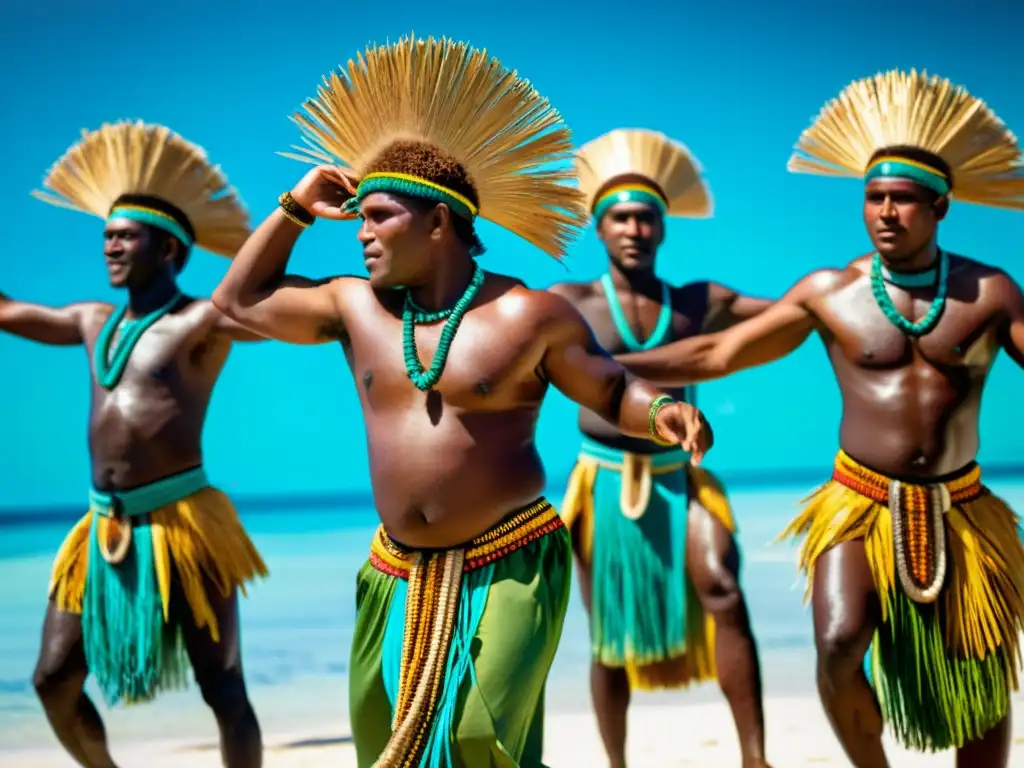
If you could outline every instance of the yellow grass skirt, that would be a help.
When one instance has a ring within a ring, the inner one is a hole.
[[[804,536],[798,563],[807,576],[807,598],[811,593],[817,559],[832,547],[847,541],[862,540],[881,604],[883,625],[876,632],[866,665],[887,721],[903,744],[916,749],[942,750],[979,739],[1008,713],[1010,690],[1017,690],[1020,661],[1019,635],[1024,627],[1024,550],[1018,528],[1018,516],[980,482],[980,471],[975,465],[963,476],[945,482],[952,503],[944,517],[944,539],[931,546],[945,546],[947,570],[941,591],[934,603],[912,601],[898,576],[893,517],[887,501],[890,480],[864,467],[840,451],[832,479],[810,496],[803,511],[779,538]],[[919,560],[931,555],[921,547]]]
[[[571,475],[561,509],[563,520],[580,544],[580,557],[592,572],[591,636],[593,657],[605,666],[624,667],[633,690],[677,689],[717,677],[714,649],[715,626],[712,617],[705,613],[689,577],[685,573],[685,543],[689,501],[694,498],[731,533],[735,533],[735,522],[724,488],[709,471],[691,466],[674,453],[652,455],[650,463],[587,440]],[[594,542],[597,509],[616,530],[610,541]],[[637,626],[636,612],[628,607],[604,605],[603,592],[636,602],[646,627]],[[646,510],[636,520],[628,518],[621,508],[627,498],[637,500]],[[597,573],[608,558],[622,560],[615,573]],[[595,558],[595,547],[614,547],[607,557]],[[673,598],[673,583],[677,574],[684,593]],[[617,582],[604,591],[598,588],[611,577]],[[681,616],[671,615],[677,602]],[[622,583],[621,574],[632,575]],[[666,542],[673,551],[665,553]]]
[[[208,630],[213,640],[220,642],[219,626],[207,593],[208,585],[225,597],[236,587],[245,594],[245,583],[267,575],[267,568],[242,526],[233,505],[226,495],[213,487],[207,487],[148,514],[152,554],[152,563],[165,623],[170,620],[170,601],[173,563],[175,577],[185,597],[195,625]],[[106,517],[90,511],[83,516],[66,537],[55,558],[48,592],[59,610],[81,614],[86,591],[91,536],[94,518],[99,539],[105,539],[116,524]],[[159,689],[183,687],[186,683],[181,669],[167,668],[159,685],[145,695],[125,698],[126,703],[152,698]],[[181,657],[179,638],[174,636],[172,652]]]

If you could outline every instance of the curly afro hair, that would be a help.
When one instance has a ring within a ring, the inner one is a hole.
[[[461,164],[453,157],[444,151],[425,143],[411,140],[400,140],[391,144],[374,158],[365,169],[365,173],[382,172],[405,173],[426,179],[456,192],[470,200],[474,206],[479,207],[479,198],[469,175]],[[472,222],[457,215],[451,217],[453,228],[458,238],[468,249],[472,256],[479,256],[486,251],[476,233]],[[424,212],[432,209],[437,204],[432,201],[415,199],[415,206]]]
[[[463,166],[450,155],[437,148],[418,141],[402,140],[391,144],[376,157],[366,169],[366,173],[377,172],[399,172],[418,176],[457,192],[470,200],[475,206],[479,206],[479,200],[472,181]]]

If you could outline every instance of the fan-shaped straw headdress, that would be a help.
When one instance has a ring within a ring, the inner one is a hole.
[[[353,169],[360,181],[347,209],[354,211],[364,197],[374,192],[390,192],[446,203],[453,213],[472,223],[478,215],[513,232],[558,259],[587,220],[579,191],[564,183],[575,177],[570,165],[572,143],[570,133],[553,107],[525,80],[483,51],[449,39],[417,39],[411,36],[396,43],[373,47],[349,61],[345,69],[325,77],[316,95],[294,117],[306,145],[284,155],[307,163],[343,165]],[[550,167],[564,161],[565,168]]]
[[[711,193],[703,177],[700,164],[684,145],[658,132],[640,129],[616,129],[589,142],[577,151],[576,166],[581,190],[586,197],[586,206],[596,221],[615,203],[640,202],[656,206],[665,215],[683,217],[710,217],[713,210]]]
[[[988,206],[1024,210],[1024,170],[1017,138],[984,102],[948,80],[912,70],[908,73],[894,70],[854,82],[825,106],[811,126],[803,132],[788,165],[790,171],[834,176],[863,177],[865,181],[885,177],[909,179],[953,199]]]
[[[194,245],[216,254],[232,258],[250,234],[249,215],[241,199],[218,167],[210,164],[203,149],[163,126],[122,121],[103,125],[95,131],[83,131],[81,140],[68,149],[46,174],[43,183],[44,191],[33,191],[32,195],[50,204],[91,214],[105,219],[126,218],[159,228],[175,236],[187,247]]]

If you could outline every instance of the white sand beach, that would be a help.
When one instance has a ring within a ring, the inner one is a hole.
[[[637,768],[669,768],[677,766],[699,766],[703,768],[736,768],[739,764],[735,733],[729,711],[724,703],[702,703],[677,706],[638,706],[631,709],[630,734],[630,761]],[[768,699],[767,708],[768,756],[775,768],[797,768],[803,766],[849,766],[816,699],[811,697]],[[348,735],[312,730],[304,733],[266,735],[266,768],[348,768],[356,765],[354,751]],[[552,768],[599,768],[604,765],[603,751],[591,713],[552,713],[547,720],[545,762]],[[114,756],[122,768],[168,768],[187,764],[196,768],[216,768],[221,765],[216,747],[212,742],[153,742],[142,744],[114,746]],[[5,764],[27,768],[65,768],[75,764],[55,746],[47,751],[23,751],[5,754]],[[919,755],[899,749],[887,738],[890,761],[901,768],[935,768],[954,765],[953,754]],[[1015,698],[1015,734],[1012,766],[1024,763],[1024,695]]]

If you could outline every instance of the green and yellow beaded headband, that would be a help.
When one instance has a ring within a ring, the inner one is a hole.
[[[865,183],[881,178],[897,178],[906,179],[926,187],[940,195],[947,195],[950,191],[950,183],[948,177],[941,171],[924,163],[900,156],[886,155],[878,158],[871,163],[866,170],[864,177]]]
[[[127,203],[119,203],[114,206],[108,215],[106,221],[109,222],[115,219],[127,219],[158,228],[172,235],[182,242],[185,247],[191,247],[194,242],[194,237],[188,234],[183,226],[171,215],[151,207]]]
[[[654,187],[634,182],[614,185],[600,195],[594,204],[592,213],[594,220],[599,221],[608,210],[616,204],[634,202],[654,206],[663,216],[667,211],[667,201]]]
[[[382,192],[422,198],[445,204],[457,215],[472,223],[478,214],[478,207],[465,196],[444,186],[415,175],[396,172],[372,172],[363,177],[357,188],[356,194],[344,204],[343,209],[350,213],[356,213],[362,200],[370,194]]]

